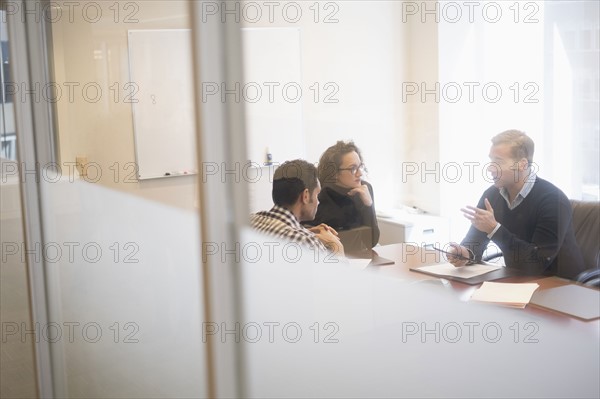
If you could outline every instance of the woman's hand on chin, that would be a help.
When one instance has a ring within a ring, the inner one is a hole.
[[[363,203],[364,205],[369,207],[373,205],[373,201],[371,196],[367,185],[362,185],[359,187],[351,189],[348,193],[348,195],[353,196],[358,195]]]

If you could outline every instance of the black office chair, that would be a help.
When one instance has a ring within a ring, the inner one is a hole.
[[[577,243],[581,251],[586,269],[576,277],[576,281],[585,285],[600,287],[600,202],[587,202],[575,200],[571,200],[573,212],[573,227]]]
[[[500,250],[500,252],[496,252],[487,254],[487,252],[482,258],[482,260],[487,262],[497,258],[499,258],[503,256],[503,254]]]

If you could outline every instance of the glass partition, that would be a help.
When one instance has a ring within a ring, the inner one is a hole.
[[[176,142],[195,157],[196,148],[195,105],[193,96],[181,94],[194,88],[190,2],[184,1],[18,2],[12,2],[8,19],[18,31],[25,31],[19,59],[21,71],[33,65],[30,81],[22,74],[13,96],[19,107],[33,107],[33,118],[49,109],[52,123],[33,126],[34,141],[55,133],[58,160],[37,165],[34,173],[21,167],[20,176],[38,192],[39,223],[28,225],[29,230],[39,229],[41,239],[28,242],[18,254],[39,263],[47,293],[43,303],[48,310],[48,320],[27,327],[35,331],[25,339],[46,342],[50,347],[51,384],[54,397],[91,397],[207,397],[207,359],[199,328],[204,315],[204,295],[200,253],[200,222],[197,177],[193,170],[166,170],[171,173],[144,180],[140,178],[140,136],[163,143]],[[155,32],[165,37],[172,31],[182,32],[186,42],[146,40],[134,47],[129,39],[133,33]],[[147,148],[146,166],[178,158],[176,153],[168,153],[165,146]],[[135,113],[151,110],[150,118],[181,128],[156,130],[152,124],[136,124]],[[42,158],[39,147],[23,144],[30,157]],[[182,116],[172,114],[181,109],[188,123],[176,124]],[[47,65],[47,71],[36,75],[36,67]],[[28,190],[27,207],[36,202]],[[136,66],[131,63],[134,50],[138,56]],[[144,56],[154,56],[154,62],[146,62]],[[36,36],[35,29],[41,29],[43,35]],[[16,126],[26,130],[26,124]]]
[[[14,110],[14,83],[11,79],[10,68],[9,46],[14,43],[8,37],[5,8],[0,7],[0,43],[1,47],[0,60],[0,76],[1,80],[0,91],[1,98],[0,111],[0,135],[2,145],[0,155],[0,219],[1,254],[0,277],[0,318],[1,330],[0,353],[0,397],[29,398],[36,396],[36,368],[34,360],[32,335],[27,332],[34,330],[31,319],[27,265],[23,256],[24,242],[23,225],[16,145],[16,134]]]

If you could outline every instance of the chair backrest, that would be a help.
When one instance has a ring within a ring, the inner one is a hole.
[[[577,243],[581,251],[586,269],[596,269],[600,268],[600,202],[589,202],[574,200],[570,200],[573,211],[573,227]]]
[[[372,239],[372,231],[370,226],[362,226],[347,230],[338,230],[338,236],[345,250],[346,254],[354,254],[361,253],[366,251],[370,252]]]

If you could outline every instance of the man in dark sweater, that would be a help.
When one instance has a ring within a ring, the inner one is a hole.
[[[569,200],[561,190],[549,182],[536,176],[531,167],[534,150],[534,143],[525,133],[515,130],[509,130],[492,137],[492,145],[489,156],[491,161],[487,170],[494,179],[494,185],[485,191],[476,207],[468,206],[460,211],[473,223],[461,245],[453,243],[451,251],[472,260],[468,261],[455,257],[449,257],[449,261],[457,267],[480,260],[490,240],[494,242],[502,251],[507,267],[520,269],[531,275],[549,274],[570,279],[574,279],[584,268],[582,257],[576,243],[572,225],[572,212]]]

